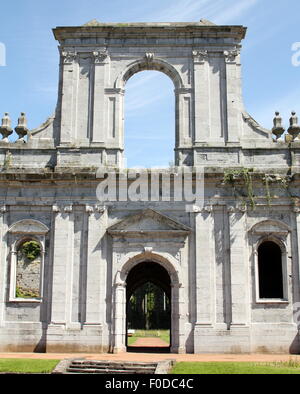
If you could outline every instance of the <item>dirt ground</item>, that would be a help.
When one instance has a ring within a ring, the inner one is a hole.
[[[243,354],[239,355],[235,354],[181,354],[159,353],[139,353],[129,352],[127,353],[114,354],[76,353],[0,353],[0,358],[18,358],[41,359],[82,359],[99,360],[104,361],[108,360],[115,361],[136,361],[149,362],[165,360],[175,360],[178,362],[235,362],[276,362],[294,360],[298,360],[300,363],[300,355],[292,355],[288,354],[284,355],[268,354]]]
[[[97,360],[126,361],[136,361],[149,362],[167,360],[175,360],[178,362],[229,362],[276,362],[294,360],[298,360],[300,363],[300,355],[282,354],[184,354],[162,353],[141,353],[138,351],[138,347],[149,348],[153,347],[160,348],[165,348],[167,344],[159,338],[139,338],[132,347],[137,347],[137,352],[131,351],[126,353],[112,354],[104,353],[100,354],[92,353],[0,353],[0,358],[14,358],[47,359],[83,359]]]

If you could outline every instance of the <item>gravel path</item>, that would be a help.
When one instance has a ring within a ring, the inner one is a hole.
[[[153,337],[145,338],[139,338],[129,347],[157,347],[155,348],[163,347],[167,347],[169,346],[166,342],[159,338]]]
[[[61,359],[84,358],[94,360],[128,361],[137,361],[148,362],[174,359],[179,362],[183,361],[200,362],[259,362],[271,362],[288,361],[292,359],[300,361],[300,355],[292,355],[288,354],[284,355],[266,354],[244,354],[240,355],[230,354],[185,354],[151,353],[131,353],[109,354],[105,353],[101,354],[89,353],[0,353],[0,358],[14,358]]]

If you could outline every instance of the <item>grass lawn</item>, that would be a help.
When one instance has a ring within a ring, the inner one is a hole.
[[[134,334],[133,333],[131,337],[128,337],[128,344],[129,346],[134,344],[134,343],[138,338],[153,337],[159,338],[163,340],[169,345],[170,341],[170,334],[169,330],[136,330]]]
[[[58,364],[59,360],[55,360],[33,359],[0,359],[0,372],[13,373],[50,373],[55,367]]]
[[[296,361],[291,360],[290,362],[266,363],[259,363],[237,362],[180,362],[175,365],[171,373],[174,374],[300,374],[300,363]]]

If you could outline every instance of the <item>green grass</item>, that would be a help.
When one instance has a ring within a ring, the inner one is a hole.
[[[290,362],[264,363],[235,362],[182,362],[176,363],[172,370],[171,374],[300,374],[300,362],[292,360]]]
[[[155,337],[159,338],[163,340],[168,344],[170,343],[170,334],[169,330],[136,330],[134,334],[130,337],[128,337],[128,344],[129,346],[134,344],[134,343],[138,338]]]
[[[50,373],[55,367],[58,364],[59,360],[55,360],[33,359],[0,359],[0,372],[13,373]]]

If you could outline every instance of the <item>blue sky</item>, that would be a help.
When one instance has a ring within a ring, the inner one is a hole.
[[[58,69],[58,50],[51,29],[57,26],[81,25],[94,18],[104,22],[122,22],[197,21],[204,17],[218,24],[240,24],[248,27],[247,36],[243,43],[242,59],[243,69],[243,94],[247,111],[266,128],[271,128],[275,110],[281,111],[286,126],[292,109],[300,113],[300,66],[296,67],[292,65],[292,45],[296,42],[300,42],[300,0],[153,0],[149,1],[127,0],[42,0],[2,0],[1,7],[0,43],[4,44],[6,49],[6,66],[0,66],[0,113],[9,112],[15,126],[20,111],[26,112],[30,128],[34,128],[45,121],[54,111],[57,97]],[[151,72],[145,72],[134,75],[128,82],[126,94],[126,151],[129,165],[161,165],[166,164],[173,159],[174,133],[174,104],[173,85],[167,77],[159,73]]]

